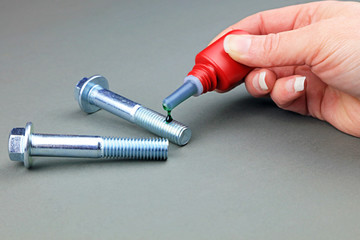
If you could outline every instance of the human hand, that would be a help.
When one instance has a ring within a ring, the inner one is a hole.
[[[342,2],[324,1],[292,6],[258,13],[246,18],[224,30],[213,41],[232,29],[243,29],[252,35],[228,35],[224,41],[224,50],[235,60],[248,66],[257,67],[245,77],[246,88],[251,95],[258,97],[269,95],[280,108],[315,117],[328,122],[340,130],[349,134],[360,137],[360,17],[360,2]]]

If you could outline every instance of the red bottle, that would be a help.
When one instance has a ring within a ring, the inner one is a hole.
[[[240,30],[233,30],[226,34],[206,48],[199,53],[197,55],[195,59],[195,65],[188,75],[196,76],[200,81],[203,87],[203,93],[215,90],[219,92],[225,92],[230,90],[243,82],[243,78],[248,74],[251,68],[241,64],[235,61],[224,51],[223,44],[225,37],[230,34],[249,34],[244,31]]]
[[[241,30],[234,30],[229,32],[217,40],[202,51],[198,53],[195,59],[195,65],[184,80],[184,84],[174,92],[166,98],[164,99],[163,104],[165,110],[171,110],[186,99],[193,95],[198,96],[209,91],[215,90],[219,92],[225,92],[230,90],[236,86],[242,83],[244,78],[252,69],[233,60],[224,50],[223,43],[226,36],[230,34],[249,34]]]

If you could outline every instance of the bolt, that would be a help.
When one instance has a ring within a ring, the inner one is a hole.
[[[126,120],[142,127],[153,133],[165,138],[174,143],[182,146],[188,143],[191,137],[191,130],[186,126],[178,121],[166,122],[166,116],[145,107],[113,92],[107,89],[109,88],[108,81],[102,76],[97,75],[89,78],[84,78],[78,82],[75,88],[75,98],[78,102],[81,109],[87,113],[92,113],[97,111],[102,108]]]
[[[10,160],[24,162],[25,168],[30,168],[33,162],[31,156],[73,157],[86,158],[101,158],[124,159],[143,159],[166,160],[168,149],[168,140],[163,138],[153,139],[139,139],[117,138],[112,138],[96,136],[74,135],[37,134],[33,134],[33,126],[30,121],[24,128],[13,128],[9,136],[9,143],[8,147]]]

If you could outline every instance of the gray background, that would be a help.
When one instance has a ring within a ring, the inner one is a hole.
[[[79,134],[132,137],[154,136],[148,132],[104,111],[89,115],[82,113],[73,97],[73,89],[77,81],[86,75],[101,74],[109,79],[110,89],[162,113],[161,100],[180,85],[187,72],[192,68],[195,56],[217,33],[246,16],[259,11],[302,2],[298,1],[233,0],[215,1],[74,1],[9,0],[0,2],[0,98],[1,106],[0,145],[0,239],[328,239],[360,239],[360,150],[359,139],[343,134],[324,122],[278,109],[269,99],[252,99],[241,86],[226,94],[211,93],[189,100],[174,111],[174,118],[191,126],[193,137],[187,146],[181,147],[171,144],[168,162],[138,161],[108,161],[84,159],[36,158],[34,168],[29,171],[21,164],[8,160],[7,139],[11,128],[25,125],[28,120],[35,124],[35,132]]]

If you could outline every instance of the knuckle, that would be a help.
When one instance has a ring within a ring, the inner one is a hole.
[[[276,59],[279,51],[280,41],[280,36],[281,35],[272,33],[267,35],[264,38],[262,46],[264,54],[265,59],[270,65],[273,64],[273,59]]]
[[[273,98],[272,96],[273,100],[278,107],[283,109],[287,110],[287,107],[291,104],[291,100],[290,103],[287,99],[279,97],[277,98],[276,99],[273,95]]]

